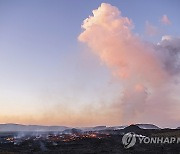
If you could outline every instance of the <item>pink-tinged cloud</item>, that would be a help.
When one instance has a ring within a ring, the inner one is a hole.
[[[161,23],[166,25],[170,25],[171,23],[171,22],[167,15],[163,15],[161,19]]]
[[[88,45],[100,58],[105,64],[112,68],[113,71],[120,77],[125,79],[140,78],[138,77],[146,78],[152,82],[156,82],[161,81],[166,76],[163,70],[161,65],[158,60],[155,56],[152,50],[154,50],[150,46],[142,42],[137,36],[132,33],[133,23],[129,18],[121,16],[121,12],[115,7],[108,4],[103,3],[98,9],[93,11],[93,15],[88,18],[84,20],[82,27],[84,30],[79,37],[79,40],[88,44]],[[153,76],[149,71],[153,71],[154,72]]]
[[[158,28],[153,25],[147,21],[146,20],[145,30],[146,34],[150,36],[153,36],[158,34]]]
[[[82,26],[83,32],[78,36],[79,41],[86,43],[105,65],[112,70],[112,74],[117,76],[124,87],[123,97],[112,103],[112,109],[119,108],[119,114],[124,116],[121,117],[124,123],[149,122],[165,125],[165,123],[169,123],[172,118],[171,114],[173,110],[172,108],[179,108],[180,106],[173,106],[176,101],[171,95],[174,90],[171,85],[174,78],[180,71],[175,64],[179,62],[175,57],[180,53],[180,49],[177,45],[180,40],[176,39],[163,40],[157,45],[145,42],[135,35],[132,30],[134,26],[131,19],[122,16],[120,11],[115,7],[103,2],[97,10],[93,10],[93,15],[84,20]],[[172,115],[178,115],[176,119],[180,120],[179,112],[177,112]],[[162,121],[165,116],[166,118],[166,122]],[[166,111],[169,107],[170,111]],[[167,44],[170,47],[166,47]]]

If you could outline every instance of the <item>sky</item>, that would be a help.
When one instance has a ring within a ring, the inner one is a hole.
[[[179,60],[178,58],[180,50],[179,43],[180,31],[179,8],[180,2],[177,0],[159,0],[145,1],[141,0],[133,1],[129,0],[93,1],[79,0],[75,1],[57,0],[33,0],[29,1],[17,0],[0,0],[0,111],[0,123],[12,123],[54,125],[81,126],[108,125],[124,125],[134,123],[153,123],[163,127],[178,127],[180,120],[180,98],[178,93],[179,73]],[[133,91],[133,88],[139,92],[138,94]],[[165,94],[168,98],[161,99]],[[95,14],[91,12],[98,9]],[[82,22],[87,18],[88,22]],[[129,66],[124,67],[122,63]],[[169,117],[164,121],[165,116]]]

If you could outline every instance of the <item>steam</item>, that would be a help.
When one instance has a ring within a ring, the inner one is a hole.
[[[119,114],[123,114],[122,120],[130,123],[137,122],[149,122],[162,123],[163,116],[168,116],[170,122],[173,118],[170,111],[164,111],[168,108],[171,109],[175,100],[171,96],[174,89],[172,88],[174,80],[177,76],[180,70],[180,60],[179,62],[180,54],[180,39],[168,36],[164,37],[159,43],[154,45],[143,41],[138,36],[134,34],[132,30],[134,26],[132,20],[126,17],[123,17],[120,11],[115,7],[103,2],[97,10],[93,10],[93,15],[84,20],[82,26],[83,32],[78,36],[79,41],[87,44],[90,49],[97,55],[104,64],[112,70],[112,74],[119,78],[124,87],[123,97],[115,102],[112,102],[112,106],[115,106],[119,108]],[[158,115],[158,117],[153,117]]]

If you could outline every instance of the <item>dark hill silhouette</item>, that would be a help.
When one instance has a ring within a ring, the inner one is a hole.
[[[9,123],[7,124],[0,124],[0,131],[3,131],[1,132],[6,131],[62,131],[66,129],[68,129],[68,127],[62,126],[50,126],[34,125],[27,125],[17,124]]]
[[[136,125],[131,125],[123,129],[123,132],[128,133],[129,132],[133,132],[137,133],[143,130]]]

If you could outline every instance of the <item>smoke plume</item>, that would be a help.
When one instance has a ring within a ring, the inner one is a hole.
[[[82,26],[83,32],[78,36],[79,41],[87,44],[90,49],[97,55],[104,64],[112,70],[112,74],[118,77],[124,88],[123,96],[115,102],[112,102],[112,106],[115,106],[119,108],[119,114],[123,114],[122,120],[127,123],[146,122],[152,122],[160,124],[164,124],[163,119],[166,115],[168,120],[172,122],[180,120],[180,117],[177,117],[179,110],[174,110],[176,101],[172,96],[174,89],[174,82],[180,70],[180,39],[166,36],[157,44],[148,43],[140,39],[132,30],[134,26],[132,20],[126,17],[123,17],[120,11],[115,7],[105,3],[102,3],[100,7],[93,11],[93,15],[84,20]],[[172,114],[172,111],[177,113]]]

